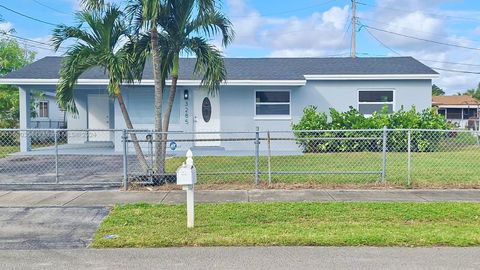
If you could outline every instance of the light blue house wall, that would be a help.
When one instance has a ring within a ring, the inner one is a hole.
[[[302,117],[304,108],[309,105],[316,105],[320,111],[328,112],[330,107],[342,111],[348,110],[350,106],[358,108],[358,91],[366,89],[371,90],[379,90],[386,89],[394,91],[394,109],[399,110],[402,106],[407,109],[415,106],[418,111],[431,107],[431,80],[346,80],[344,81],[309,81],[303,86],[222,86],[219,91],[220,103],[220,132],[255,131],[257,126],[263,131],[286,131],[291,130],[291,125],[296,122]],[[153,86],[148,86],[124,87],[124,97],[134,125],[135,129],[153,129]],[[255,90],[291,90],[291,116],[284,119],[264,119],[255,116]],[[171,119],[170,131],[195,132],[193,105],[202,100],[195,100],[193,91],[199,91],[199,87],[185,86],[179,86]],[[238,150],[253,149],[251,142],[240,142],[222,142],[221,146],[227,149]],[[277,148],[281,143],[282,149],[293,151],[299,149],[293,141],[287,142],[273,142],[272,148]],[[126,127],[117,103],[115,109],[115,128],[121,129]],[[177,142],[179,151],[188,149],[193,146],[191,142]],[[193,135],[187,134],[185,135],[172,135],[171,139],[192,139]],[[119,134],[115,138],[116,150],[121,151],[121,138]],[[240,137],[246,135],[238,134],[223,134],[224,138]],[[189,99],[185,100],[183,96],[184,90],[189,90]],[[261,150],[266,150],[266,145],[261,143]],[[283,137],[292,135],[284,133]]]

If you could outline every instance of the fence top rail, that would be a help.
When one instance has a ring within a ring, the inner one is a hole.
[[[251,131],[204,131],[200,132],[188,131],[174,131],[162,132],[146,129],[73,129],[51,128],[37,128],[22,129],[9,128],[5,129],[0,129],[0,132],[41,132],[39,131],[51,132],[55,131],[62,132],[121,132],[143,134],[189,134],[187,135],[196,134],[257,134],[255,133],[265,134],[269,133],[272,134],[287,133],[291,134],[300,133],[320,133],[331,132],[335,133],[346,132],[385,132],[383,131],[392,132],[398,131],[427,132],[448,132],[467,133],[480,134],[480,131],[461,129],[385,129],[349,129],[341,130],[343,129],[333,130],[273,130]]]

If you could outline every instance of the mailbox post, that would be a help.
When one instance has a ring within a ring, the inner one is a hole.
[[[193,155],[191,151],[192,150],[188,150],[186,156],[187,157],[186,162],[181,165],[177,170],[177,185],[181,185],[186,192],[187,202],[187,228],[194,228],[194,188],[196,181],[196,171],[195,167],[193,163]]]

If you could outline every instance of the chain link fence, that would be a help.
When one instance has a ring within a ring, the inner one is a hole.
[[[198,177],[198,184],[205,186],[222,186],[233,187],[245,185],[279,187],[359,187],[382,185],[405,187],[456,187],[463,188],[480,186],[480,141],[478,132],[463,130],[420,130],[398,129],[392,130],[387,128],[378,130],[345,130],[291,131],[228,132],[220,133],[177,133],[161,134],[153,132],[134,132],[138,138],[151,138],[146,140],[139,140],[143,144],[142,149],[147,149],[149,159],[148,174],[136,163],[128,167],[130,181],[141,183],[163,183],[174,182],[175,170],[185,159],[185,153],[189,148],[193,151]],[[163,142],[166,147],[165,174],[156,174],[155,144]],[[127,148],[131,151],[133,141],[129,140]],[[133,155],[129,155],[129,160],[137,158]]]
[[[229,132],[177,132],[161,133],[143,130],[12,130],[0,130],[0,186],[19,185],[74,185],[82,187],[116,187],[134,185],[158,185],[172,187],[176,180],[176,170],[185,160],[186,150],[192,150],[198,175],[198,185],[205,188],[282,187],[364,187],[382,185],[405,187],[439,187],[480,188],[480,134],[474,131],[460,130],[411,130],[407,129],[286,131]]]
[[[84,187],[96,186],[101,187],[119,187],[123,182],[123,174],[121,170],[123,158],[121,153],[115,151],[113,141],[116,135],[121,135],[122,131],[114,130],[77,130],[43,129],[20,130],[16,129],[2,129],[0,133],[0,187],[6,185],[37,186],[60,185]]]

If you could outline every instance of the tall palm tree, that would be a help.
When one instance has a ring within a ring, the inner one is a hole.
[[[196,56],[196,63],[194,72],[198,75],[203,76],[202,85],[212,92],[217,90],[221,82],[226,79],[226,73],[221,52],[206,40],[218,34],[222,34],[222,40],[224,47],[230,43],[234,35],[231,23],[219,10],[215,0],[165,0],[156,8],[160,8],[154,23],[149,19],[149,35],[143,35],[143,39],[150,38],[150,46],[144,46],[143,50],[150,50],[154,67],[154,73],[159,72],[158,76],[154,76],[156,86],[155,91],[156,117],[155,130],[164,132],[157,137],[156,150],[156,172],[162,174],[164,170],[167,134],[179,76],[180,60],[180,54]],[[151,2],[147,0],[134,0],[135,5],[129,5],[129,12],[132,16],[139,31],[145,28],[145,2]],[[171,76],[172,81],[165,109],[162,109],[163,101],[163,94],[166,78]],[[152,30],[153,24],[155,25],[154,34]],[[157,79],[158,83],[159,89],[157,89]]]
[[[106,5],[94,9],[87,9],[76,14],[78,25],[74,26],[58,25],[53,31],[52,41],[56,51],[66,41],[74,40],[74,44],[70,45],[62,62],[60,73],[60,79],[56,94],[57,101],[60,107],[73,113],[78,113],[74,98],[74,89],[78,79],[83,73],[92,68],[100,66],[108,76],[109,80],[107,92],[117,100],[128,129],[134,129],[122,96],[121,87],[122,83],[131,83],[142,75],[143,69],[138,67],[137,60],[121,47],[128,38],[128,29],[124,22],[123,12],[115,5]],[[135,134],[131,134],[138,161],[143,168],[147,170],[147,163]]]
[[[209,6],[209,8],[199,9],[197,0],[172,0],[168,2],[167,10],[170,16],[161,19],[160,23],[163,27],[169,45],[168,52],[164,59],[166,67],[171,67],[168,71],[171,78],[171,85],[169,90],[168,99],[166,106],[162,129],[167,133],[169,125],[179,77],[180,61],[180,55],[194,55],[196,58],[195,73],[202,76],[202,86],[206,87],[213,94],[218,90],[220,83],[226,79],[226,73],[222,53],[214,46],[209,43],[207,39],[215,36],[219,33],[222,37],[222,45],[227,46],[233,40],[234,34],[231,22],[221,13],[216,5]],[[167,136],[165,132],[163,139],[162,156],[165,156],[165,147]]]

